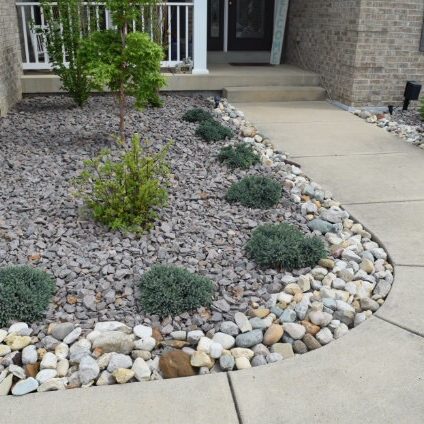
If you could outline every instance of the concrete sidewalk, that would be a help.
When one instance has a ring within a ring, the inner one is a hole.
[[[403,142],[392,135],[324,102],[300,102],[296,103],[240,104],[236,105],[281,150],[289,152],[292,160],[301,164],[307,174],[332,192],[348,211],[378,237],[389,251],[395,264],[395,280],[387,301],[374,317],[351,331],[344,337],[316,351],[273,365],[218,375],[90,389],[28,395],[22,398],[6,397],[0,399],[0,422],[10,424],[58,424],[125,423],[244,424],[323,423],[424,424],[424,233],[422,229],[424,212],[424,151]]]
[[[388,250],[395,265],[395,279],[392,290],[386,302],[372,319],[352,331],[342,339],[316,351],[279,365],[229,374],[242,423],[256,423],[260,420],[269,423],[424,423],[424,232],[423,227],[424,205],[424,151],[408,144],[387,132],[325,102],[300,102],[295,103],[235,104],[261,132],[270,138],[277,148],[290,154],[290,158],[301,165],[305,173],[332,193],[355,218],[376,235]]]

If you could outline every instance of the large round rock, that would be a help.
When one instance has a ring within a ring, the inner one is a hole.
[[[239,347],[248,348],[253,346],[262,342],[263,338],[263,335],[262,330],[257,329],[257,330],[250,331],[242,334],[239,334],[236,338],[236,345]]]

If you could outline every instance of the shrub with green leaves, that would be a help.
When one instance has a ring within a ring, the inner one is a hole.
[[[287,223],[280,223],[278,224],[265,224],[256,228],[246,246],[246,251],[249,257],[255,260],[258,265],[263,268],[269,268],[286,269],[288,270],[315,266],[319,260],[327,256],[327,252],[323,241],[317,236],[307,236],[294,226]]]
[[[421,102],[420,115],[421,113],[421,118],[424,122],[424,97],[423,100]]]
[[[213,120],[213,118],[212,114],[205,110],[200,108],[193,108],[185,113],[183,116],[183,120],[187,121],[188,122],[201,122],[209,120]]]
[[[165,85],[165,80],[160,70],[161,62],[163,58],[163,47],[152,40],[149,34],[142,32],[130,30],[134,23],[146,20],[145,10],[149,9],[149,26],[154,36],[157,19],[156,12],[162,13],[162,9],[156,7],[158,0],[106,0],[105,5],[113,24],[111,29],[104,31],[98,31],[93,33],[81,43],[78,53],[80,59],[90,74],[90,80],[96,89],[103,91],[107,87],[117,96],[119,103],[119,117],[120,137],[121,141],[125,141],[125,122],[127,106],[127,96],[134,96],[136,108],[142,108],[148,105],[160,106],[162,102],[158,94],[159,89]]]
[[[49,58],[54,72],[60,77],[63,89],[67,91],[76,103],[80,107],[86,102],[90,95],[90,91],[94,88],[86,67],[78,54],[81,43],[88,35],[90,25],[96,24],[80,17],[85,15],[85,6],[83,0],[41,0],[41,4],[44,17],[44,26],[40,27],[34,26],[34,32],[41,34],[47,47]],[[66,58],[66,65],[64,62],[64,53]]]
[[[256,164],[261,162],[258,154],[254,150],[251,144],[245,143],[239,143],[235,146],[227,146],[221,149],[218,156],[218,160],[223,163],[227,165],[229,168],[234,169],[238,168],[243,169],[247,169]]]
[[[199,126],[196,131],[196,135],[208,142],[214,141],[218,141],[233,137],[233,133],[230,128],[226,127],[222,125],[218,122],[214,120],[207,120],[202,122],[201,122]]]
[[[282,195],[282,187],[278,182],[268,177],[262,176],[247,176],[240,181],[232,185],[229,189],[226,196],[227,201],[231,203],[239,203],[246,207],[260,209],[266,209],[272,207],[278,203]]]
[[[0,327],[6,326],[12,321],[19,321],[32,322],[42,318],[44,313],[47,308],[55,290],[55,283],[52,277],[44,271],[39,270],[26,266],[11,266],[0,269]]]
[[[169,169],[166,158],[170,147],[170,143],[157,153],[149,151],[146,145],[142,145],[139,136],[135,134],[129,148],[124,145],[117,160],[112,154],[111,149],[105,149],[94,159],[85,161],[83,173],[75,180],[79,190],[77,195],[83,199],[92,212],[95,219],[113,229],[134,232],[141,232],[150,227],[152,223],[157,217],[157,208],[165,205],[168,197],[167,192]]]
[[[140,297],[140,303],[143,310],[151,314],[156,314],[160,316],[176,315],[204,306],[209,306],[212,301],[214,291],[214,287],[212,281],[202,276],[191,273],[185,269],[172,266],[157,265],[143,275],[139,283]]]

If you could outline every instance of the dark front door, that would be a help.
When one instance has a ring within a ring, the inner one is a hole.
[[[224,0],[208,0],[208,50],[221,50],[221,52],[223,48],[224,26],[224,10],[225,4]]]
[[[270,50],[272,45],[274,5],[274,0],[229,0],[228,29],[228,50]]]

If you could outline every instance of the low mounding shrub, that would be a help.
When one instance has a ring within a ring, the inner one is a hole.
[[[207,142],[224,140],[224,139],[233,137],[233,132],[229,128],[222,125],[214,120],[207,120],[202,122],[201,122],[199,126],[196,131],[196,135],[202,138]]]
[[[133,136],[130,148],[123,147],[119,158],[115,159],[109,149],[105,149],[94,159],[86,161],[84,170],[76,181],[79,191],[78,195],[83,198],[85,202],[92,212],[95,219],[113,229],[136,232],[141,232],[150,227],[152,223],[157,217],[157,208],[165,205],[167,201],[167,192],[169,169],[166,159],[170,144],[157,153],[147,151],[146,147],[141,145],[139,136]]]
[[[421,120],[424,121],[424,97],[423,100],[421,102],[420,115],[421,113]]]
[[[140,297],[140,302],[142,309],[151,314],[156,314],[160,316],[177,315],[198,307],[211,305],[214,290],[213,283],[207,278],[191,273],[185,269],[172,266],[157,265],[143,275],[139,283]]]
[[[183,120],[190,122],[201,122],[209,120],[213,120],[213,118],[212,114],[205,110],[200,108],[195,108],[186,112],[183,116]]]
[[[41,318],[47,308],[55,289],[55,284],[53,279],[50,275],[43,271],[26,266],[11,266],[0,269],[0,327],[6,326],[12,321],[19,321],[32,322]]]
[[[323,242],[318,236],[306,236],[297,228],[287,223],[280,223],[278,224],[265,224],[256,228],[246,246],[246,250],[250,258],[254,259],[257,264],[262,268],[293,269],[315,266],[318,261],[328,255]]]
[[[240,181],[232,185],[228,191],[226,197],[227,201],[231,203],[237,202],[247,207],[261,209],[266,209],[271,207],[278,203],[282,195],[282,188],[278,182],[268,177],[260,176],[247,176]]]
[[[221,149],[218,158],[219,161],[227,165],[229,168],[234,169],[239,168],[244,169],[248,169],[253,165],[260,162],[259,154],[256,154],[253,148],[250,144],[246,143],[239,143],[235,146],[227,146]]]

